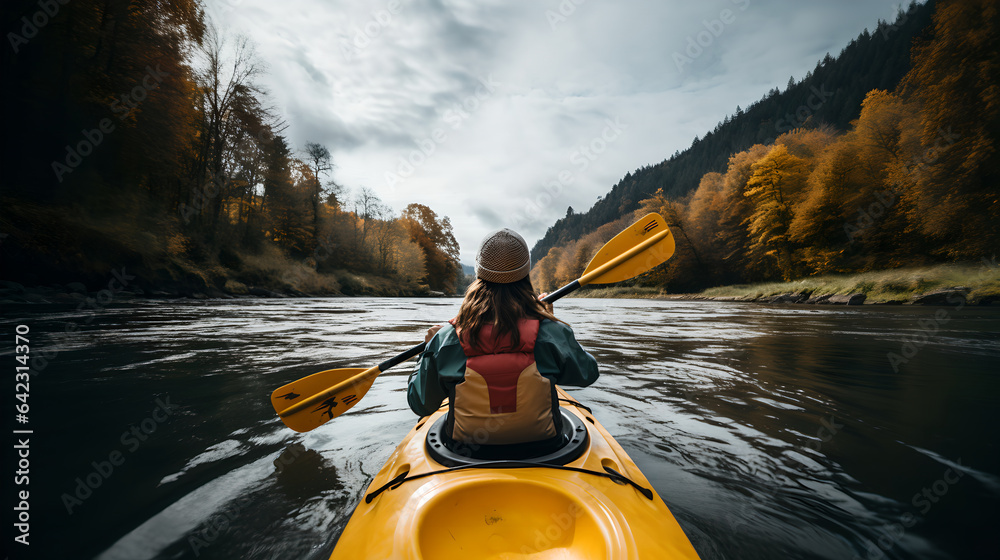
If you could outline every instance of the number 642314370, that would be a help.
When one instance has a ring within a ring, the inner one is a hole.
[[[15,359],[20,365],[16,366],[15,380],[16,382],[16,391],[15,398],[21,402],[16,406],[17,412],[21,415],[26,415],[29,408],[27,402],[29,394],[29,371],[28,362],[30,353],[29,340],[26,336],[29,332],[29,326],[21,324],[16,327],[15,344]]]

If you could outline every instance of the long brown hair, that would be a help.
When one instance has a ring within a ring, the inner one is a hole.
[[[520,342],[520,333],[517,323],[522,319],[548,319],[559,321],[555,316],[547,312],[535,294],[530,278],[526,276],[521,280],[511,283],[498,283],[488,282],[477,278],[467,290],[458,315],[455,320],[455,327],[473,348],[481,350],[479,335],[483,327],[491,324],[493,328],[492,335],[496,341],[509,334],[512,347],[517,347]]]

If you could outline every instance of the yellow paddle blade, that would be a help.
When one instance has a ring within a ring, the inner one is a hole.
[[[328,370],[311,375],[280,387],[271,394],[271,403],[274,409],[285,425],[298,432],[308,432],[351,409],[367,393],[380,371],[376,367],[367,369],[363,368],[347,368]]]
[[[594,284],[610,284],[632,278],[648,271],[667,260],[673,255],[675,248],[675,241],[664,219],[657,213],[651,213],[641,218],[605,244],[590,262],[579,280],[581,285]]]

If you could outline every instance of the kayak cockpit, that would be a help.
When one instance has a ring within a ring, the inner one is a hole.
[[[425,440],[426,451],[433,460],[447,467],[452,467],[494,462],[500,460],[527,461],[550,465],[565,465],[579,458],[589,446],[589,434],[582,417],[562,407],[559,408],[562,420],[560,433],[550,441],[537,444],[491,445],[474,443],[468,444],[453,441],[445,432],[447,415],[443,415],[433,423],[427,433]]]
[[[697,560],[697,554],[664,502],[658,497],[637,466],[584,405],[572,400],[560,388],[562,446],[531,457],[488,459],[463,454],[448,450],[441,437],[447,411],[441,410],[417,422],[373,480],[338,541],[331,560],[348,560],[358,558],[392,558],[400,560],[463,560],[471,558],[486,560],[641,560],[648,559]]]

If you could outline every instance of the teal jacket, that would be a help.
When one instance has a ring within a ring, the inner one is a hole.
[[[419,366],[410,376],[408,386],[408,404],[417,415],[426,416],[436,411],[448,395],[447,384],[456,385],[464,380],[466,365],[466,358],[454,327],[447,323],[429,342],[420,359]],[[571,328],[564,324],[546,319],[541,321],[534,349],[535,364],[540,374],[558,385],[587,386],[597,380],[599,374],[596,359],[583,349],[577,341]]]

